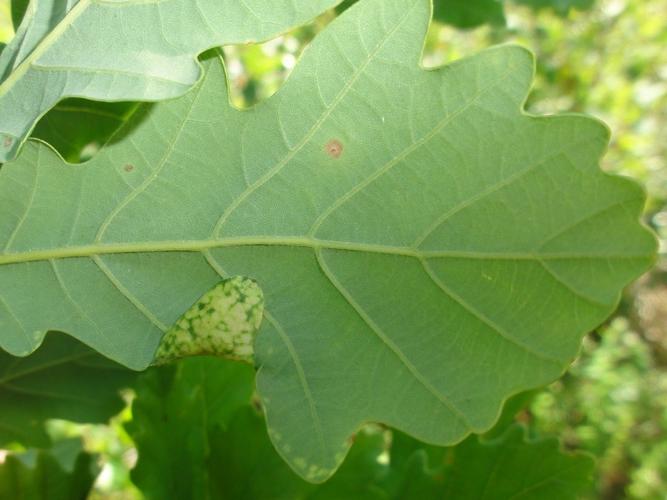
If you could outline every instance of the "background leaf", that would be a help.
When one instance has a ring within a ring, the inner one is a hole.
[[[201,73],[196,61],[198,54],[214,46],[267,39],[313,18],[341,0],[276,0],[268,3],[263,0],[221,3],[216,0],[166,0],[159,2],[95,2],[91,0],[43,0],[30,2],[15,36],[0,56],[0,105],[3,111],[0,117],[0,163],[12,159],[40,116],[65,97],[81,97],[107,101],[158,100],[183,95],[198,79]],[[14,10],[18,17],[23,4],[19,3]]]
[[[512,0],[517,3],[520,4],[528,5],[536,9],[551,8],[560,15],[567,15],[571,9],[585,10],[590,8],[595,4],[595,0]]]
[[[461,28],[473,28],[487,23],[493,25],[500,26],[504,26],[505,22],[503,4],[503,0],[433,0],[434,18],[438,21],[452,25]],[[357,2],[359,0],[347,0],[337,7],[337,12],[342,12]]]
[[[323,481],[339,466],[349,447],[348,438],[364,421],[382,422],[442,446],[493,426],[505,397],[556,379],[576,355],[582,337],[615,309],[621,288],[653,263],[655,240],[637,221],[645,197],[631,181],[603,174],[597,164],[608,142],[608,131],[599,123],[583,116],[531,117],[520,112],[533,74],[533,60],[527,51],[513,46],[492,49],[432,72],[418,66],[430,8],[428,0],[367,0],[351,8],[314,42],[282,90],[274,98],[244,113],[229,106],[222,67],[213,62],[204,82],[184,98],[156,106],[134,132],[81,167],[66,166],[44,145],[30,144],[18,161],[5,165],[0,173],[0,233],[6,250],[0,255],[2,344],[14,354],[31,352],[49,327],[68,331],[101,352],[133,368],[146,368],[164,331],[207,290],[227,275],[250,276],[260,284],[267,298],[265,320],[256,345],[258,388],[267,412],[271,438],[287,461],[310,481]],[[55,199],[74,200],[54,210]]]
[[[93,456],[82,451],[79,439],[58,441],[51,450],[32,450],[22,453],[11,453],[5,457],[4,462],[0,462],[0,500],[70,500],[86,498],[92,489],[98,470],[95,464]]]
[[[125,405],[118,391],[132,385],[136,374],[104,358],[79,342],[64,334],[52,333],[47,338],[43,346],[30,357],[18,358],[0,352],[0,398],[2,409],[0,413],[0,447],[15,442],[27,446],[48,447],[50,440],[44,428],[45,422],[50,419],[65,419],[82,423],[105,423]]]
[[[97,102],[80,99],[66,99],[58,104],[50,111],[40,119],[32,133],[32,137],[40,139],[54,147],[65,160],[71,163],[79,163],[88,159],[110,140],[114,134],[123,126],[137,109],[138,104],[130,102],[112,103]]]
[[[460,28],[471,28],[485,24],[489,24],[497,26],[504,26],[505,22],[504,9],[502,0],[434,0],[434,18],[438,21],[453,25]]]
[[[199,358],[181,361],[176,365],[152,369],[141,377],[137,389],[137,396],[133,406],[133,419],[127,428],[135,442],[141,458],[132,473],[132,478],[147,497],[157,499],[208,498],[211,484],[215,477],[209,477],[208,461],[211,453],[210,434],[218,426],[226,426],[236,409],[248,403],[253,390],[253,371],[251,367],[240,363],[227,362],[213,358]]]
[[[313,485],[302,480],[284,463],[271,444],[266,432],[264,420],[250,404],[252,372],[242,365],[211,359],[200,358],[180,362],[172,367],[154,369],[141,376],[133,409],[134,420],[129,429],[137,443],[139,458],[133,477],[147,498],[178,499],[188,494],[203,498],[245,500],[333,500],[475,498],[575,499],[574,495],[590,484],[593,460],[585,455],[571,455],[560,452],[557,440],[528,441],[521,426],[505,426],[499,439],[482,443],[476,438],[470,438],[456,447],[444,448],[424,445],[402,433],[391,433],[377,427],[369,427],[357,433],[348,457],[335,475],[323,485]],[[507,412],[510,422],[515,406]]]
[[[28,6],[30,0],[11,0],[11,11],[12,23],[15,30],[18,28],[27,10]]]
[[[491,441],[482,441],[476,437],[471,437],[455,447],[447,448],[428,447],[400,433],[394,433],[394,443],[392,447],[392,465],[395,470],[404,472],[403,480],[397,486],[396,498],[460,498],[484,500],[503,498],[574,500],[590,486],[595,463],[592,457],[584,454],[568,454],[560,452],[558,439],[528,440],[522,427],[516,425],[506,429],[502,436]]]

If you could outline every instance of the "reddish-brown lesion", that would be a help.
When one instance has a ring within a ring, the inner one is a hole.
[[[343,153],[344,149],[343,145],[340,141],[336,139],[332,139],[326,144],[325,149],[326,153],[331,157],[335,159],[340,158]]]
[[[126,164],[124,167],[125,172],[129,172],[128,173],[133,171],[135,167],[131,164]]]

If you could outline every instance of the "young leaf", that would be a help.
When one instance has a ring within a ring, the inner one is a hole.
[[[81,442],[77,439],[58,441],[50,450],[29,450],[23,453],[11,453],[5,457],[4,463],[0,462],[0,499],[5,500],[25,499],[36,500],[67,500],[87,498],[93,486],[96,477],[99,471],[92,456],[82,451]]]
[[[24,356],[37,346],[48,328],[66,331],[126,366],[141,369],[150,364],[162,335],[204,293],[226,276],[249,276],[258,282],[265,295],[264,321],[255,346],[259,391],[265,404],[272,441],[290,464],[310,481],[324,481],[344,459],[350,435],[364,422],[381,421],[429,442],[445,445],[492,427],[505,397],[556,379],[576,355],[583,335],[614,311],[622,287],[652,265],[656,249],[654,237],[637,221],[645,199],[641,189],[629,180],[603,173],[597,164],[609,141],[607,128],[595,120],[577,115],[534,117],[520,111],[533,76],[534,62],[527,50],[511,46],[498,47],[430,72],[418,66],[430,14],[429,0],[364,0],[341,15],[309,48],[283,89],[268,101],[244,113],[229,106],[222,65],[213,61],[201,85],[183,98],[155,106],[133,132],[82,166],[65,165],[46,145],[30,142],[19,159],[0,170],[0,283],[0,342],[10,352]]]
[[[84,423],[104,423],[123,408],[124,403],[119,393],[119,389],[131,387],[137,374],[104,358],[71,337],[57,333],[51,333],[37,352],[27,358],[16,358],[0,352],[0,398],[2,405],[0,416],[0,447],[9,443],[18,442],[25,446],[47,447],[50,441],[44,429],[45,421],[51,419],[64,419]]]
[[[253,0],[221,2],[217,0],[162,0],[158,2],[71,0],[31,0],[15,36],[0,56],[0,163],[12,159],[40,116],[65,97],[82,97],[106,101],[157,100],[183,95],[201,76],[195,56],[207,49],[220,45],[263,40],[311,19],[341,0]]]

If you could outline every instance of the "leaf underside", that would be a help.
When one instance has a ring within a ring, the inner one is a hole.
[[[0,55],[0,164],[13,158],[39,118],[59,101],[67,97],[81,97],[106,101],[161,100],[182,95],[199,79],[201,71],[195,56],[210,48],[222,45],[265,40],[309,20],[337,4],[340,0],[244,0],[161,0],[157,1],[33,0],[28,6],[14,37]]]
[[[534,61],[528,52],[512,45],[491,49],[431,72],[418,66],[430,15],[429,0],[363,0],[337,19],[307,50],[286,85],[271,99],[246,112],[230,106],[222,63],[211,59],[204,80],[184,97],[135,113],[135,130],[82,166],[67,165],[45,145],[30,141],[20,157],[0,170],[0,336],[0,345],[17,356],[36,349],[48,329],[64,330],[106,355],[136,370],[148,366],[162,335],[197,299],[225,276],[250,276],[262,287],[266,302],[264,321],[255,346],[258,390],[265,406],[270,436],[281,455],[305,478],[318,483],[333,474],[349,448],[348,438],[364,421],[383,422],[430,443],[446,445],[491,427],[508,395],[555,380],[576,355],[582,336],[612,313],[622,287],[651,265],[655,252],[655,239],[638,221],[645,197],[632,181],[602,173],[597,164],[608,143],[608,130],[597,121],[581,116],[532,117],[521,111],[533,74]]]

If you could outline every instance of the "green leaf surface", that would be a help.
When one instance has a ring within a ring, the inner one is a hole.
[[[437,21],[449,24],[459,28],[471,28],[486,24],[501,26],[505,24],[505,20],[503,4],[502,0],[433,0],[434,12],[434,17]],[[335,9],[341,13],[359,0],[346,0]]]
[[[264,40],[309,20],[336,4],[341,0],[246,0],[241,2],[234,0],[166,0],[154,1],[34,0],[29,3],[15,36],[0,57],[0,163],[12,159],[38,119],[59,101],[67,97],[79,97],[106,101],[159,100],[183,95],[200,77],[200,69],[195,57],[207,49],[221,45]]]
[[[525,431],[521,426],[513,425],[500,437],[490,441],[482,441],[477,437],[471,437],[455,447],[441,448],[426,446],[400,433],[395,433],[392,448],[392,463],[391,490],[393,498],[410,499],[436,499],[441,498],[487,500],[503,499],[544,500],[575,500],[592,484],[595,462],[592,457],[581,453],[573,454],[561,452],[558,439],[528,440]]]
[[[561,453],[557,440],[529,441],[520,426],[505,427],[499,438],[484,443],[474,436],[454,447],[442,448],[425,445],[399,432],[388,439],[389,432],[375,427],[366,428],[354,435],[354,443],[345,461],[335,475],[323,485],[306,484],[283,462],[273,447],[266,432],[264,420],[248,403],[252,380],[250,371],[232,363],[205,359],[194,359],[142,375],[133,409],[135,423],[129,425],[138,447],[138,464],[133,477],[147,499],[180,499],[186,497],[246,500],[308,500],[433,499],[450,498],[473,499],[510,498],[537,499],[569,499],[590,484],[593,462],[588,456]],[[229,391],[233,386],[238,392],[230,398]]]
[[[49,328],[66,331],[115,360],[138,370],[147,367],[163,334],[204,293],[226,276],[248,276],[258,282],[266,299],[264,321],[255,346],[258,391],[266,408],[271,438],[284,458],[310,481],[323,481],[339,466],[349,448],[348,437],[366,421],[383,422],[431,443],[446,445],[491,428],[506,397],[556,379],[577,354],[582,336],[614,311],[622,287],[652,265],[656,249],[655,239],[638,221],[644,201],[643,191],[630,180],[604,174],[597,165],[610,137],[607,129],[596,120],[578,115],[534,117],[520,111],[533,76],[534,62],[528,51],[511,45],[491,49],[431,72],[418,66],[430,15],[429,0],[363,0],[332,23],[306,51],[288,82],[273,98],[245,112],[229,105],[222,64],[212,60],[203,83],[183,98],[155,106],[134,131],[83,166],[65,165],[46,145],[30,142],[19,159],[0,170],[0,331],[2,347],[19,356],[33,351]]]
[[[384,497],[373,481],[384,474],[384,469],[376,460],[385,447],[382,434],[361,434],[344,465],[333,480],[320,488],[305,482],[290,469],[276,452],[268,437],[264,420],[249,404],[253,388],[253,370],[247,366],[211,358],[182,360],[173,366],[153,369],[140,377],[133,406],[133,420],[127,427],[136,444],[139,456],[132,478],[148,499],[172,499],[192,498],[290,500],[304,499],[317,500],[346,498],[364,500]]]
[[[99,471],[92,456],[82,451],[81,442],[77,439],[58,441],[50,450],[29,450],[23,453],[10,453],[0,465],[0,500],[70,500],[87,498],[92,489],[96,477]]]
[[[197,358],[185,360],[173,365],[152,369],[141,376],[136,388],[137,396],[133,404],[133,420],[126,425],[137,447],[140,458],[132,473],[132,479],[147,497],[156,499],[211,498],[208,494],[211,480],[208,471],[208,463],[211,452],[210,433],[218,426],[226,426],[236,410],[249,403],[253,390],[253,369],[247,365],[225,361],[214,358]]]
[[[107,360],[84,345],[68,336],[52,332],[38,351],[26,358],[17,358],[0,352],[0,399],[2,406],[0,413],[0,447],[15,442],[28,446],[47,447],[50,441],[44,427],[47,419],[64,419],[82,423],[104,423],[123,408],[124,403],[118,391],[133,384],[136,374],[117,364]]]

